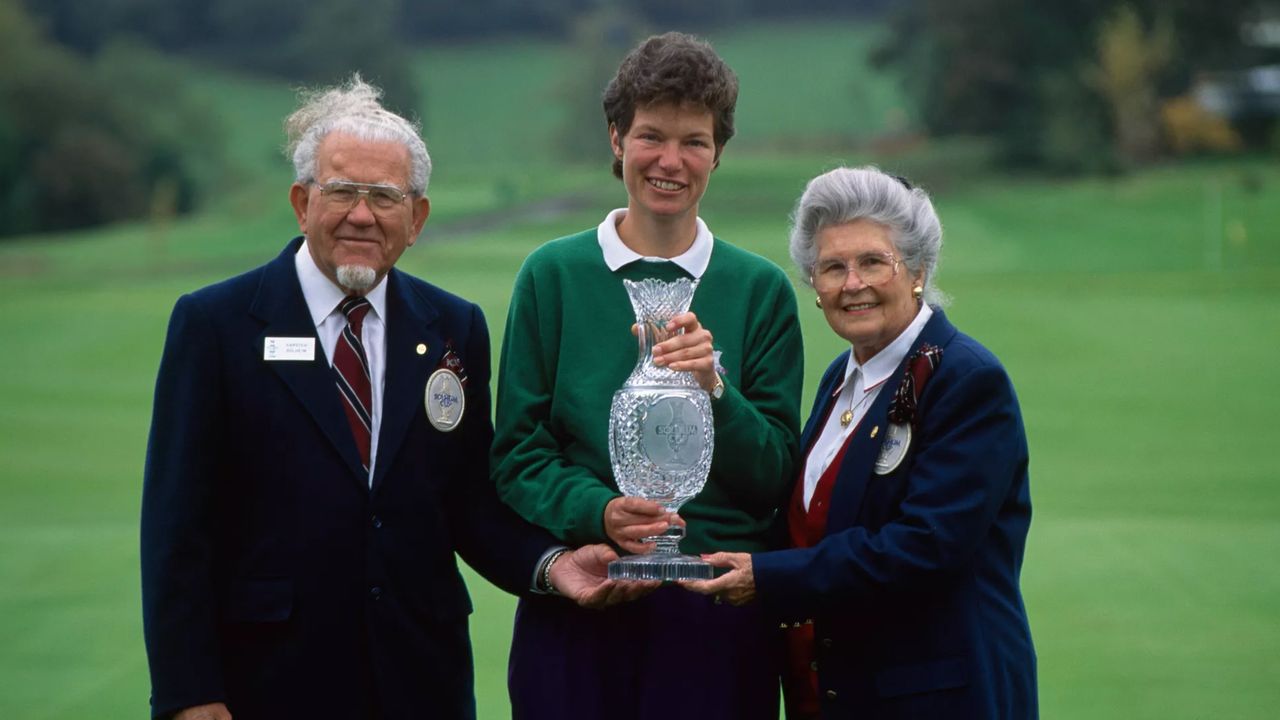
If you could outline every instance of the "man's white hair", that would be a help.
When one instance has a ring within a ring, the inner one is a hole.
[[[332,132],[341,132],[366,141],[398,142],[406,148],[410,157],[409,191],[419,196],[426,196],[431,170],[431,161],[418,125],[384,108],[380,102],[382,90],[367,83],[356,72],[345,85],[302,92],[302,105],[284,121],[287,138],[286,154],[293,161],[296,182],[307,184],[315,181],[318,148],[325,137]]]

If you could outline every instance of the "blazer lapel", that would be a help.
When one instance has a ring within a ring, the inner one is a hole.
[[[294,262],[294,255],[302,242],[299,237],[265,268],[261,283],[249,312],[264,323],[264,328],[255,340],[259,357],[267,337],[307,337],[315,339],[315,355],[313,361],[273,361],[265,363],[279,376],[317,424],[324,435],[343,458],[354,479],[367,489],[365,472],[349,426],[342,408],[332,371],[318,337],[303,295]]]
[[[808,454],[822,429],[823,424],[836,397],[835,392],[843,379],[851,351],[845,351],[834,361],[820,382],[812,409],[801,435],[800,444],[802,464],[800,468],[801,477],[804,470],[803,463],[807,462]]]
[[[439,312],[393,269],[388,275],[386,357],[382,413],[372,491],[378,490],[403,442],[408,429],[417,414],[424,413],[424,396],[426,383],[431,373],[439,364],[444,353],[444,341],[435,325]],[[426,345],[426,353],[418,354],[419,345]]]
[[[912,345],[906,356],[883,387],[856,430],[839,472],[833,494],[827,528],[827,534],[856,523],[868,482],[873,482],[873,468],[887,433],[889,404],[901,385],[907,360],[926,342],[943,347],[957,332],[940,309],[934,309],[933,314]]]

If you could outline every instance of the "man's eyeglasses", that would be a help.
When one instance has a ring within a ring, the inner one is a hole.
[[[854,273],[863,284],[871,286],[879,285],[889,281],[897,275],[900,259],[889,252],[869,252],[856,257],[850,266],[845,260],[836,258],[818,261],[813,268],[811,277],[814,288],[821,292],[835,291],[844,287],[850,272]]]
[[[339,180],[334,180],[319,186],[320,192],[329,210],[337,212],[347,212],[356,206],[361,196],[365,197],[369,209],[376,213],[385,213],[397,209],[409,195],[394,185],[357,183]]]

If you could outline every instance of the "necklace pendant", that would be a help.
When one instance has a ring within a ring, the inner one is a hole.
[[[840,423],[842,428],[848,427],[851,422],[853,418],[853,414],[851,410],[846,410],[841,414],[840,419]]]

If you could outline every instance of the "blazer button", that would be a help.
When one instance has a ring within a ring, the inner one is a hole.
[[[811,671],[815,671],[814,672],[818,671],[818,663],[815,659],[815,661],[811,661],[809,666]]]
[[[822,646],[829,649],[833,646],[833,642],[831,638],[823,638],[821,641]]]
[[[828,700],[835,700],[837,697],[837,692],[833,690],[829,690],[825,693]]]
[[[382,587],[374,585],[370,589],[370,596],[375,600],[379,599],[382,593]]]
[[[378,515],[373,515],[371,518],[371,523],[373,528],[378,529],[382,528],[382,522]]]

